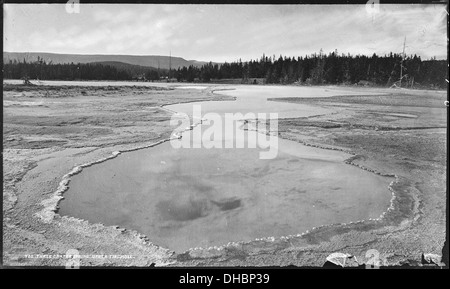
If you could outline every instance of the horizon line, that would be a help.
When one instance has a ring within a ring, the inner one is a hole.
[[[89,54],[79,53],[62,53],[58,52],[26,51],[3,51],[3,53],[30,53],[39,54],[39,53],[63,55],[70,55],[93,56],[120,56],[143,57],[153,56],[162,57],[172,57],[179,58],[183,59],[187,61],[192,61],[210,63],[208,62],[217,63],[229,63],[236,62],[241,58],[231,61],[225,61],[221,62],[217,61],[207,60],[187,59],[181,56],[166,55],[154,54],[105,54],[93,53]],[[355,54],[349,53],[339,53],[336,55],[340,55],[361,56],[366,56],[370,57],[374,55],[381,56],[383,55],[375,52],[370,55],[362,53]],[[280,54],[278,56],[294,58],[310,56],[319,53],[316,52],[312,53],[303,55],[291,56]],[[254,60],[259,60],[259,58],[265,55],[271,57],[277,54],[269,54],[263,53],[261,56],[254,59],[252,58],[248,60],[240,61],[243,62],[248,62]],[[446,58],[437,58],[437,55],[424,60],[437,60],[448,60],[448,54]],[[385,57],[391,53],[394,54],[402,54],[402,52],[394,53],[392,50],[388,53],[384,53]],[[404,54],[407,55],[415,55],[422,59],[422,57],[416,53],[412,54]],[[335,51],[330,51],[328,52],[323,52],[323,54],[327,55]]]

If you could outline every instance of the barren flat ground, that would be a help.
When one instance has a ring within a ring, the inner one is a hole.
[[[65,266],[65,258],[46,258],[38,255],[63,255],[70,249],[77,249],[84,255],[129,255],[131,258],[83,258],[80,266],[148,266],[152,264],[162,266],[322,266],[327,256],[335,252],[352,254],[359,260],[367,260],[366,251],[375,248],[389,265],[420,264],[422,254],[442,254],[445,238],[447,109],[444,104],[446,92],[433,91],[397,90],[369,88],[324,87],[340,96],[312,98],[289,97],[272,99],[268,102],[298,103],[318,107],[324,114],[304,117],[279,119],[279,134],[281,138],[292,140],[308,146],[345,151],[353,155],[346,163],[380,175],[395,176],[396,181],[392,186],[394,193],[391,209],[384,214],[383,218],[314,228],[305,233],[287,238],[263,238],[259,240],[226,244],[218,248],[195,248],[180,254],[154,244],[146,236],[127,228],[103,225],[57,214],[52,210],[59,200],[55,192],[66,186],[67,174],[78,166],[111,157],[116,152],[123,152],[152,145],[168,138],[174,128],[169,125],[171,112],[161,107],[163,105],[212,100],[233,101],[235,97],[223,94],[215,86],[203,85],[199,87],[179,84],[183,89],[160,85],[156,86],[86,86],[76,85],[25,86],[18,84],[4,84],[3,99],[3,179],[3,234],[4,264],[10,266]],[[342,90],[353,92],[342,96]],[[263,91],[264,85],[257,88]]]

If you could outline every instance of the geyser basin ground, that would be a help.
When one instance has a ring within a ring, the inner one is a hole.
[[[240,148],[228,149],[214,149],[196,148],[174,149],[169,142],[154,147],[127,153],[106,162],[84,169],[80,175],[74,176],[60,206],[59,213],[91,221],[134,229],[146,235],[153,243],[180,252],[196,247],[220,246],[235,241],[250,241],[256,238],[285,236],[301,233],[313,227],[379,217],[390,205],[391,193],[388,189],[391,178],[382,177],[344,163],[350,155],[340,152],[307,147],[295,142],[278,139],[276,159],[260,160],[259,149]],[[242,87],[222,92],[236,97],[236,101],[211,101],[171,105],[167,106],[170,110],[192,115],[194,105],[200,105],[203,113],[211,112],[223,115],[227,113],[263,113],[276,112],[280,118],[293,117],[306,117],[333,113],[334,110],[308,105],[267,101],[267,97],[291,97],[304,95],[309,97],[330,96],[337,93],[323,89],[309,88],[281,89],[277,87]],[[226,133],[221,136],[227,142],[232,141],[240,136]],[[189,133],[192,139],[192,131],[183,132],[183,141]],[[247,145],[251,139],[245,132],[244,139]]]
[[[278,157],[271,160],[259,160],[259,149],[207,149],[199,148],[173,149],[168,142],[155,147],[122,154],[116,158],[84,169],[82,173],[73,177],[70,183],[70,188],[64,195],[65,199],[60,204],[60,214],[136,230],[145,234],[153,243],[180,252],[196,247],[218,246],[235,241],[249,241],[256,238],[272,236],[277,237],[300,233],[317,226],[379,217],[389,206],[391,194],[388,188],[391,178],[382,177],[342,162],[348,155],[341,152],[317,149],[280,139]]]
[[[288,119],[279,121],[280,137],[325,146],[334,146],[346,148],[362,157],[352,162],[384,173],[399,175],[399,182],[393,186],[396,197],[393,208],[383,221],[333,226],[312,232],[303,236],[274,242],[252,242],[243,246],[230,246],[210,256],[209,251],[199,250],[180,255],[172,255],[143,242],[131,231],[120,232],[112,227],[98,226],[93,219],[89,224],[69,218],[55,217],[51,223],[43,223],[35,216],[44,208],[40,203],[53,197],[63,176],[76,166],[109,156],[114,151],[126,150],[158,141],[172,131],[168,123],[167,112],[152,106],[179,102],[218,99],[231,100],[200,90],[176,89],[163,91],[142,87],[153,83],[133,82],[114,90],[106,89],[117,82],[98,83],[104,87],[95,87],[89,82],[78,83],[79,87],[65,81],[59,88],[55,82],[48,86],[33,86],[24,91],[23,85],[13,86],[4,85],[4,194],[3,261],[5,266],[65,266],[66,259],[28,259],[25,254],[65,254],[68,248],[79,248],[82,255],[114,254],[133,255],[134,259],[83,259],[81,266],[149,266],[154,263],[158,266],[256,266],[322,266],[327,256],[337,251],[354,255],[361,262],[365,262],[367,250],[376,249],[387,258],[389,264],[395,266],[420,264],[422,254],[442,254],[446,233],[446,141],[447,108],[442,105],[447,98],[447,91],[395,90],[375,88],[345,88],[345,90],[359,91],[359,96],[331,97],[324,99],[282,99],[293,104],[313,104],[330,110],[343,109],[320,117]],[[394,121],[388,114],[416,114],[417,118],[398,117]],[[333,94],[340,92],[340,88],[323,87]],[[330,127],[327,122],[340,123],[342,126]],[[74,179],[88,172],[87,167]],[[73,192],[69,190],[63,195],[68,198]],[[379,94],[372,97],[365,96],[370,92]],[[20,104],[6,105],[9,101]],[[380,97],[386,91],[389,95]]]

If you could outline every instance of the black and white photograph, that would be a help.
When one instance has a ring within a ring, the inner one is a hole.
[[[185,3],[92,3],[74,0],[56,3],[3,3],[3,163],[2,268],[216,268],[215,275],[177,271],[171,283],[204,286],[235,284],[270,285],[274,277],[262,268],[415,269],[448,268],[447,218],[448,2],[392,3],[381,0],[340,4],[293,3],[289,4]],[[227,273],[221,269],[251,268],[253,272]]]

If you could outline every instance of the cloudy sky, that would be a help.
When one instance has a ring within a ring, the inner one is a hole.
[[[401,52],[405,35],[407,54],[416,54],[426,59],[435,56],[439,59],[447,59],[446,11],[444,5],[381,5],[379,11],[369,10],[363,5],[171,5],[101,5],[81,4],[80,13],[67,14],[65,5],[46,4],[20,5],[4,4],[4,51],[15,52],[42,52],[91,54],[168,55],[170,50],[172,55],[190,59],[218,62],[255,59],[263,54],[270,55],[302,56],[320,51],[329,52],[336,50],[340,53],[363,54]]]

